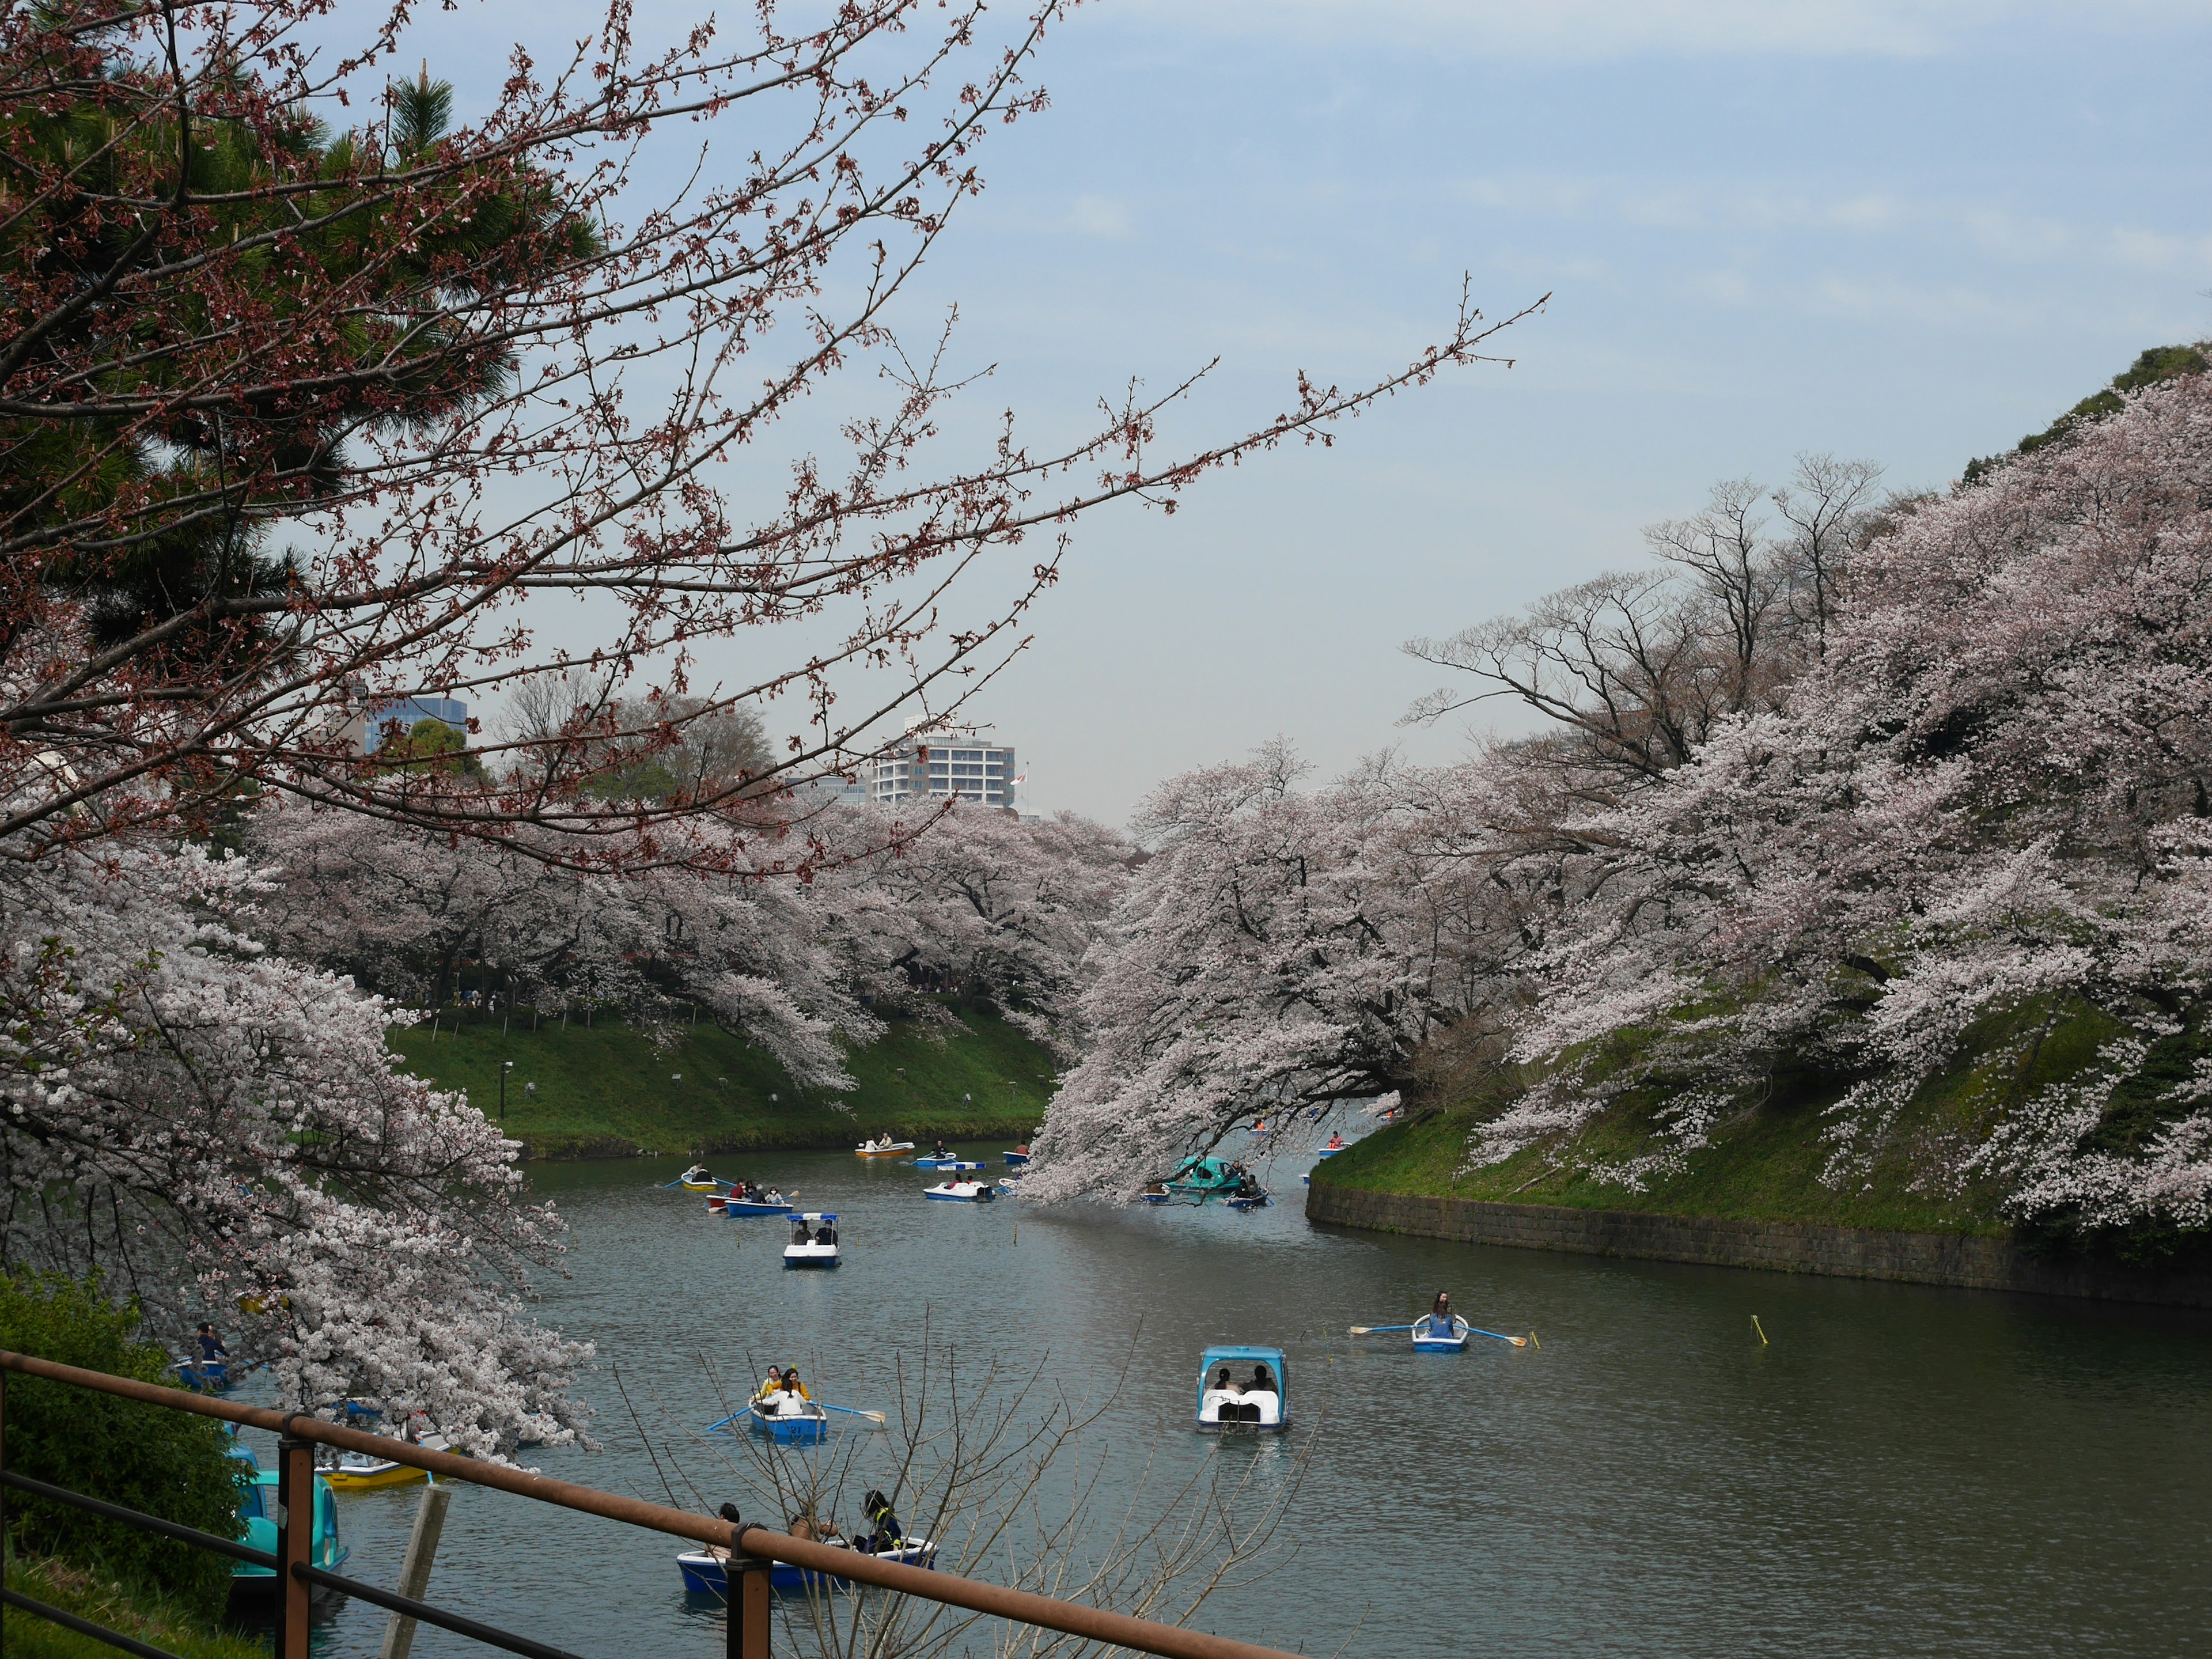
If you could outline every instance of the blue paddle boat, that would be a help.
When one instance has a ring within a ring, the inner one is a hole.
[[[1198,1377],[1197,1426],[1211,1431],[1243,1427],[1279,1431],[1289,1427],[1285,1352],[1279,1346],[1218,1346],[1205,1349]]]
[[[793,1239],[781,1254],[785,1268],[837,1268],[842,1263],[835,1213],[807,1212],[792,1217],[795,1225]]]
[[[239,1461],[240,1516],[246,1528],[240,1541],[253,1548],[274,1553],[277,1547],[276,1509],[279,1476],[276,1469],[260,1469],[250,1449],[235,1445],[228,1454]],[[313,1565],[335,1572],[347,1559],[350,1549],[340,1540],[337,1503],[330,1484],[319,1474],[313,1480],[313,1492],[309,1559]],[[231,1595],[234,1601],[273,1597],[277,1584],[273,1569],[239,1561],[232,1568]],[[312,1595],[320,1602],[340,1594],[318,1585]]]
[[[726,1564],[730,1552],[723,1547],[711,1547],[683,1553],[677,1559],[686,1593],[726,1599],[727,1593]],[[854,1582],[835,1574],[817,1573],[781,1561],[774,1563],[770,1575],[771,1589],[779,1593],[795,1593],[847,1584]],[[933,1566],[939,1546],[927,1539],[908,1538],[896,1549],[870,1553],[875,1559],[926,1569]],[[837,1547],[853,1547],[842,1538],[822,1540]]]
[[[963,1159],[951,1156],[923,1155],[912,1160],[914,1166],[920,1169],[942,1170],[967,1171],[980,1170],[983,1166],[981,1161]]]
[[[1412,1346],[1416,1352],[1455,1353],[1465,1352],[1468,1342],[1471,1328],[1468,1322],[1455,1315],[1442,1322],[1433,1315],[1427,1315],[1414,1322],[1411,1330]]]

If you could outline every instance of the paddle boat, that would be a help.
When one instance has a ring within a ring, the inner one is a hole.
[[[1416,1352],[1462,1352],[1468,1346],[1471,1328],[1468,1321],[1453,1314],[1440,1322],[1435,1315],[1425,1315],[1414,1322],[1411,1330],[1412,1346]]]
[[[1019,1168],[1026,1166],[1030,1162],[1030,1152],[1028,1146],[1023,1145],[1003,1152],[1004,1162],[1009,1168]]]
[[[806,1212],[792,1216],[795,1224],[793,1240],[784,1248],[782,1257],[785,1268],[837,1268],[841,1259],[834,1213]],[[810,1231],[809,1223],[817,1224]]]
[[[687,1593],[727,1598],[726,1564],[731,1552],[725,1547],[711,1547],[680,1553],[677,1559]],[[853,1548],[878,1560],[927,1569],[933,1565],[939,1547],[932,1540],[907,1538],[895,1549],[869,1552],[834,1534],[819,1540],[834,1547]],[[852,1583],[840,1575],[812,1572],[785,1562],[775,1562],[770,1572],[771,1589],[785,1594]]]
[[[750,1429],[777,1445],[817,1444],[827,1437],[828,1415],[823,1406],[787,1389],[750,1401],[742,1415]]]
[[[1202,1198],[1228,1192],[1239,1185],[1243,1175],[1243,1166],[1216,1157],[1196,1154],[1184,1160],[1162,1183],[1167,1192],[1176,1195]]]
[[[1205,1349],[1198,1377],[1197,1425],[1205,1431],[1243,1427],[1279,1430],[1288,1428],[1285,1357],[1279,1346],[1218,1346]]]
[[[925,1190],[925,1197],[935,1200],[981,1203],[992,1201],[996,1197],[996,1189],[993,1185],[972,1180],[952,1179]]]
[[[977,1171],[984,1167],[981,1161],[967,1160],[950,1156],[924,1155],[913,1159],[914,1167],[942,1171]]]
[[[428,1471],[416,1467],[356,1451],[339,1452],[332,1463],[319,1464],[319,1477],[335,1492],[355,1492],[378,1489],[428,1480]]]
[[[687,1190],[715,1192],[731,1183],[714,1177],[702,1165],[695,1164],[678,1177],[679,1184]]]
[[[276,1518],[279,1477],[276,1470],[240,1468],[239,1472],[240,1515],[246,1528],[240,1541],[257,1550],[275,1553],[278,1541]],[[308,1560],[313,1565],[334,1572],[345,1562],[350,1550],[340,1540],[337,1504],[330,1482],[320,1474],[314,1477]],[[230,1594],[234,1601],[273,1598],[276,1588],[276,1573],[269,1567],[238,1561],[232,1568]],[[323,1602],[342,1594],[318,1585],[311,1594],[314,1601]],[[240,1447],[232,1456],[246,1452],[240,1465],[252,1455]]]
[[[173,1368],[184,1385],[192,1389],[220,1391],[228,1386],[228,1362],[222,1358],[193,1359],[185,1358],[173,1361]]]
[[[888,1139],[879,1140],[872,1139],[860,1144],[854,1149],[856,1155],[863,1157],[878,1157],[913,1152],[916,1144],[910,1140],[894,1141]]]

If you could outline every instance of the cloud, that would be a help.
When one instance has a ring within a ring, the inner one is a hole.
[[[2202,29],[2205,9],[2190,0],[2100,0],[2090,7],[2063,0],[1123,0],[1118,13],[1179,32],[1342,41],[1347,39],[1428,50],[1519,58],[1583,59],[1648,55],[1729,55],[1927,57],[1954,52],[1999,32],[2035,27],[2135,33],[2177,26]]]
[[[1131,235],[1133,227],[1131,215],[1127,206],[1117,199],[1094,195],[1085,195],[1076,198],[1064,222],[1066,228],[1080,235],[1107,240],[1124,240]]]

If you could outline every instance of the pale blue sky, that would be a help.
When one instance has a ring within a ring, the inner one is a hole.
[[[1549,312],[1514,331],[1517,368],[1466,369],[1348,428],[1335,449],[1282,452],[1201,485],[1176,517],[1123,512],[1083,526],[1061,586],[1035,617],[1036,646],[975,706],[1029,760],[1032,804],[1120,820],[1157,778],[1286,734],[1328,773],[1388,743],[1442,758],[1461,738],[1394,731],[1394,720],[1436,677],[1397,653],[1407,636],[1450,630],[1640,555],[1639,526],[1693,508],[1717,477],[1779,478],[1800,449],[1876,459],[1898,484],[1940,484],[2099,386],[2142,347],[2212,332],[2212,181],[2205,169],[2212,5],[1605,3],[1510,6],[1439,0],[1110,0],[1085,7],[1049,43],[1040,72],[1055,107],[988,145],[989,179],[914,297],[916,326],[957,298],[963,362],[1000,365],[985,401],[1064,433],[1133,374],[1161,386],[1218,352],[1224,365],[1176,430],[1214,436],[1283,407],[1297,368],[1349,383],[1385,369],[1444,329],[1465,270],[1493,313],[1553,291]],[[645,15],[672,22],[682,0],[647,0]],[[522,14],[494,5],[475,27]]]

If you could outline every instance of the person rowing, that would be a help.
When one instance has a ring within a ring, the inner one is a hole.
[[[1453,1335],[1455,1316],[1451,1308],[1448,1291],[1440,1290],[1437,1293],[1429,1316],[1431,1335],[1448,1337]]]

